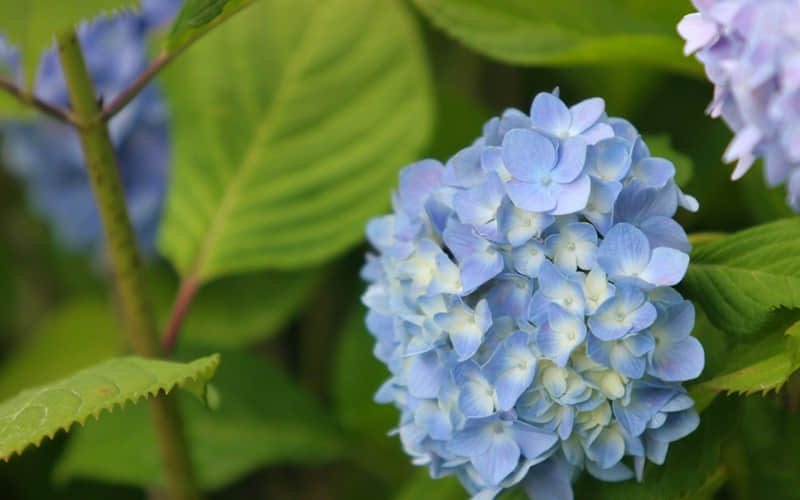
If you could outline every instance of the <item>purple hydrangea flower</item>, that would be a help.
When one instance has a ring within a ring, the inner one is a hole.
[[[26,121],[6,121],[0,126],[3,142],[3,164],[25,182],[30,200],[36,209],[53,223],[58,239],[70,248],[95,252],[101,247],[103,234],[86,172],[78,138],[71,126],[45,118]],[[143,250],[152,252],[165,193],[169,153],[168,119],[161,94],[157,86],[152,83],[110,121],[109,127],[116,153],[131,219]],[[167,23],[180,5],[180,1],[147,0],[138,13],[127,12],[81,24],[78,33],[88,68],[98,95],[105,100],[112,99],[135,79],[148,63],[147,40],[152,30]],[[69,98],[56,50],[52,49],[45,53],[39,63],[33,91],[39,98],[63,107],[69,107]],[[15,50],[0,38],[0,55],[4,54],[8,69],[19,80],[21,76]]]
[[[569,108],[555,94],[543,93],[536,96],[529,114],[512,109],[486,123],[483,135],[444,164],[428,159],[402,169],[393,214],[370,220],[366,234],[378,253],[369,255],[361,275],[370,283],[362,301],[370,308],[365,322],[376,339],[375,355],[388,366],[392,377],[381,386],[375,400],[394,404],[401,411],[397,434],[415,464],[427,466],[433,476],[456,475],[475,498],[489,499],[520,483],[536,500],[572,499],[572,482],[582,470],[602,480],[617,481],[641,476],[645,460],[663,464],[669,443],[695,430],[699,419],[681,383],[698,376],[704,367],[704,350],[692,334],[694,307],[673,289],[687,270],[690,246],[683,228],[672,218],[680,205],[694,211],[698,203],[675,186],[673,165],[665,159],[651,157],[640,135],[626,120],[606,117],[602,99],[591,99]]]
[[[796,211],[800,211],[800,35],[800,3],[796,0],[692,0],[699,12],[686,15],[678,25],[678,32],[686,41],[684,53],[694,54],[705,66],[707,76],[714,85],[714,97],[707,111],[714,118],[721,117],[736,134],[723,155],[725,162],[738,161],[732,177],[735,181],[749,170],[756,158],[764,158],[766,183],[772,187],[786,182],[788,191],[787,202]]]

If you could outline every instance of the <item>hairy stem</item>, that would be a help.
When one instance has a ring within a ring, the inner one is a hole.
[[[162,353],[158,339],[155,317],[141,272],[141,262],[127,209],[114,151],[106,124],[98,119],[101,112],[75,31],[71,29],[57,36],[58,53],[62,65],[74,115],[79,125],[78,129],[88,175],[96,200],[105,236],[115,286],[129,338],[136,353],[146,357],[161,357]],[[199,498],[189,457],[188,450],[174,396],[150,399],[150,410],[155,427],[169,495],[173,500],[187,500]]]
[[[64,123],[69,123],[76,124],[75,119],[70,111],[44,101],[35,96],[24,91],[12,81],[0,75],[0,88],[15,98],[24,105],[31,106],[37,109],[48,116]]]

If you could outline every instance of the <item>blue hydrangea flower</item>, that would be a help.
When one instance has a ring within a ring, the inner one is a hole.
[[[368,255],[362,274],[370,284],[362,299],[369,309],[365,323],[376,339],[375,354],[392,373],[376,394],[376,401],[393,404],[401,411],[397,433],[414,463],[428,467],[433,477],[456,475],[475,498],[489,499],[520,483],[537,500],[572,499],[572,482],[582,470],[602,480],[615,481],[642,476],[645,461],[663,464],[670,443],[694,431],[700,419],[681,383],[699,376],[704,366],[704,349],[692,335],[694,307],[673,289],[687,270],[690,246],[684,229],[672,218],[679,207],[697,210],[697,201],[681,192],[674,182],[675,167],[666,159],[653,158],[635,128],[623,119],[606,117],[602,99],[590,99],[569,108],[555,94],[543,93],[536,96],[529,114],[511,109],[486,124],[481,137],[443,164],[430,159],[403,168],[392,214],[369,221],[366,234],[378,253]]]
[[[772,187],[786,182],[788,191],[787,202],[796,211],[800,211],[800,38],[797,34],[800,23],[800,3],[796,0],[692,0],[699,12],[686,15],[678,26],[678,32],[686,41],[684,53],[694,54],[705,66],[707,76],[714,85],[714,97],[707,110],[712,117],[721,117],[736,135],[724,153],[725,162],[738,161],[731,177],[735,180],[746,174],[756,158],[764,158],[766,183]]]
[[[30,201],[37,210],[52,222],[59,240],[72,249],[96,251],[101,247],[103,235],[84,165],[83,157],[77,136],[70,126],[45,118],[26,121],[6,121],[0,126],[3,142],[3,164],[26,183]],[[117,156],[130,215],[140,243],[145,251],[153,252],[157,225],[165,195],[169,152],[168,119],[159,88],[151,83],[110,122],[110,131]],[[135,79],[148,63],[147,39],[152,30],[167,23],[177,10],[181,1],[150,0],[142,2],[142,11],[100,18],[80,26],[78,33],[89,71],[99,97],[107,101],[112,99]],[[45,53],[39,63],[33,91],[36,95],[46,101],[63,107],[69,107],[68,93],[56,51],[52,49]],[[4,54],[7,66],[20,84],[21,78],[16,51],[0,38],[0,55]]]

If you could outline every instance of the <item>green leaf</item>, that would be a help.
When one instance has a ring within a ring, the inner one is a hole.
[[[214,384],[220,395],[219,407],[212,412],[186,397],[180,401],[193,461],[200,485],[205,490],[217,489],[261,467],[281,463],[324,463],[340,458],[348,452],[340,430],[311,396],[266,361],[244,352],[223,352],[224,361],[215,377]],[[158,464],[155,438],[145,409],[136,407],[129,411],[116,413],[76,433],[72,438],[56,470],[56,479],[84,478],[146,487],[163,484],[162,471]]]
[[[169,52],[200,36],[235,13],[253,2],[255,0],[185,0],[173,24],[166,43],[166,48]]]
[[[216,280],[201,287],[191,304],[182,324],[180,336],[181,342],[198,342],[213,348],[228,349],[247,346],[266,339],[279,332],[292,317],[309,296],[316,282],[317,270],[296,272],[267,271],[227,277]],[[175,277],[162,273],[152,273],[150,281],[162,323],[166,324],[172,307],[178,285]]]
[[[139,1],[135,0],[30,0],[19,1],[10,0],[0,2],[0,32],[4,32],[9,43],[19,48],[27,86],[32,86],[33,74],[42,53],[52,45],[54,34],[78,24],[81,20],[90,19],[101,14],[108,14],[126,8],[137,8]],[[4,106],[0,102],[0,109]]]
[[[110,304],[101,299],[88,297],[70,300],[48,314],[29,336],[29,338],[0,365],[0,399],[5,399],[28,387],[43,384],[68,375],[82,368],[102,361],[120,353],[124,346],[124,336],[114,317]]]
[[[425,143],[431,128],[430,86],[421,43],[412,17],[397,0],[284,0],[254,3],[244,15],[234,17],[187,52],[165,75],[174,113],[175,163],[159,245],[183,276],[191,275],[202,281],[232,273],[266,268],[291,269],[309,267],[331,258],[362,239],[365,220],[386,207],[399,168],[412,159]]]
[[[644,139],[652,156],[665,158],[671,161],[674,165],[676,170],[675,177],[675,181],[679,186],[684,187],[691,179],[694,171],[692,159],[688,156],[674,149],[669,134],[645,134]]]
[[[476,51],[505,62],[524,65],[573,65],[583,63],[634,63],[656,66],[694,75],[702,75],[701,65],[682,55],[682,43],[675,30],[676,23],[692,8],[687,2],[654,2],[650,0],[561,0],[556,2],[545,0],[414,0],[415,5],[438,27]]]
[[[743,343],[727,355],[728,362],[726,368],[719,374],[708,380],[692,385],[689,393],[695,400],[698,411],[702,411],[720,392],[729,394],[736,393],[747,395],[757,392],[765,394],[771,390],[778,390],[800,366],[800,321],[787,330],[785,335],[773,334],[766,336],[754,345]]]
[[[714,326],[724,331],[736,334],[755,334],[780,324],[785,327],[796,319],[797,313],[777,310],[800,308],[800,218],[795,217],[759,226],[697,245],[692,253],[688,271],[680,287],[686,297],[700,305]]]
[[[75,422],[83,424],[90,415],[97,419],[103,411],[112,411],[115,406],[124,406],[128,401],[135,402],[144,397],[156,397],[160,391],[168,393],[176,386],[186,389],[204,399],[206,383],[213,375],[219,362],[219,355],[212,355],[186,364],[133,357],[114,358],[78,372],[71,376],[46,385],[26,390],[0,404],[0,460],[7,460],[15,454],[20,454],[30,443],[38,446],[45,437],[51,438],[60,430],[68,431]]]

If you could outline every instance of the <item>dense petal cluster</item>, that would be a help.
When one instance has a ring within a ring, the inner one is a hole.
[[[31,201],[38,211],[52,221],[60,240],[74,249],[98,250],[102,241],[102,233],[76,133],[70,126],[45,118],[25,121],[6,121],[0,126],[3,142],[3,164],[25,182]],[[168,119],[159,89],[151,84],[116,116],[110,122],[110,130],[133,224],[144,250],[152,250],[165,192],[169,152]],[[150,0],[142,2],[142,10],[136,13],[128,12],[82,24],[78,34],[89,71],[99,96],[110,100],[131,83],[147,65],[147,37],[153,30],[167,22],[175,13],[181,1]],[[45,101],[69,108],[69,99],[56,50],[51,48],[40,60],[33,92]],[[0,54],[5,62],[6,70],[22,85],[18,57],[15,49],[0,39]]]
[[[681,382],[697,377],[705,364],[702,346],[691,334],[695,309],[672,288],[687,270],[690,246],[683,228],[672,218],[680,205],[694,211],[698,203],[675,186],[673,165],[667,160],[651,157],[639,134],[628,121],[605,116],[603,99],[589,99],[569,108],[554,94],[542,93],[535,97],[529,115],[513,108],[486,123],[482,136],[445,163],[426,159],[401,170],[392,214],[369,221],[366,234],[378,253],[368,255],[362,274],[370,284],[362,299],[368,307],[367,326],[376,339],[375,355],[388,366],[392,377],[378,390],[376,401],[395,404],[402,413],[397,432],[414,463],[428,466],[433,477],[455,474],[472,494],[488,499],[521,482],[538,500],[572,498],[571,482],[582,469],[601,479],[615,481],[641,475],[646,458],[658,465],[664,461],[669,443],[693,432],[699,417]]]
[[[786,182],[788,191],[787,202],[796,211],[800,211],[800,0],[692,0],[699,12],[686,15],[678,26],[678,31],[686,41],[685,54],[693,53],[704,64],[708,77],[715,86],[713,99],[707,110],[712,117],[721,117],[736,134],[723,156],[726,162],[738,161],[732,177],[735,181],[746,173],[758,157],[764,158],[766,182],[772,187]]]

